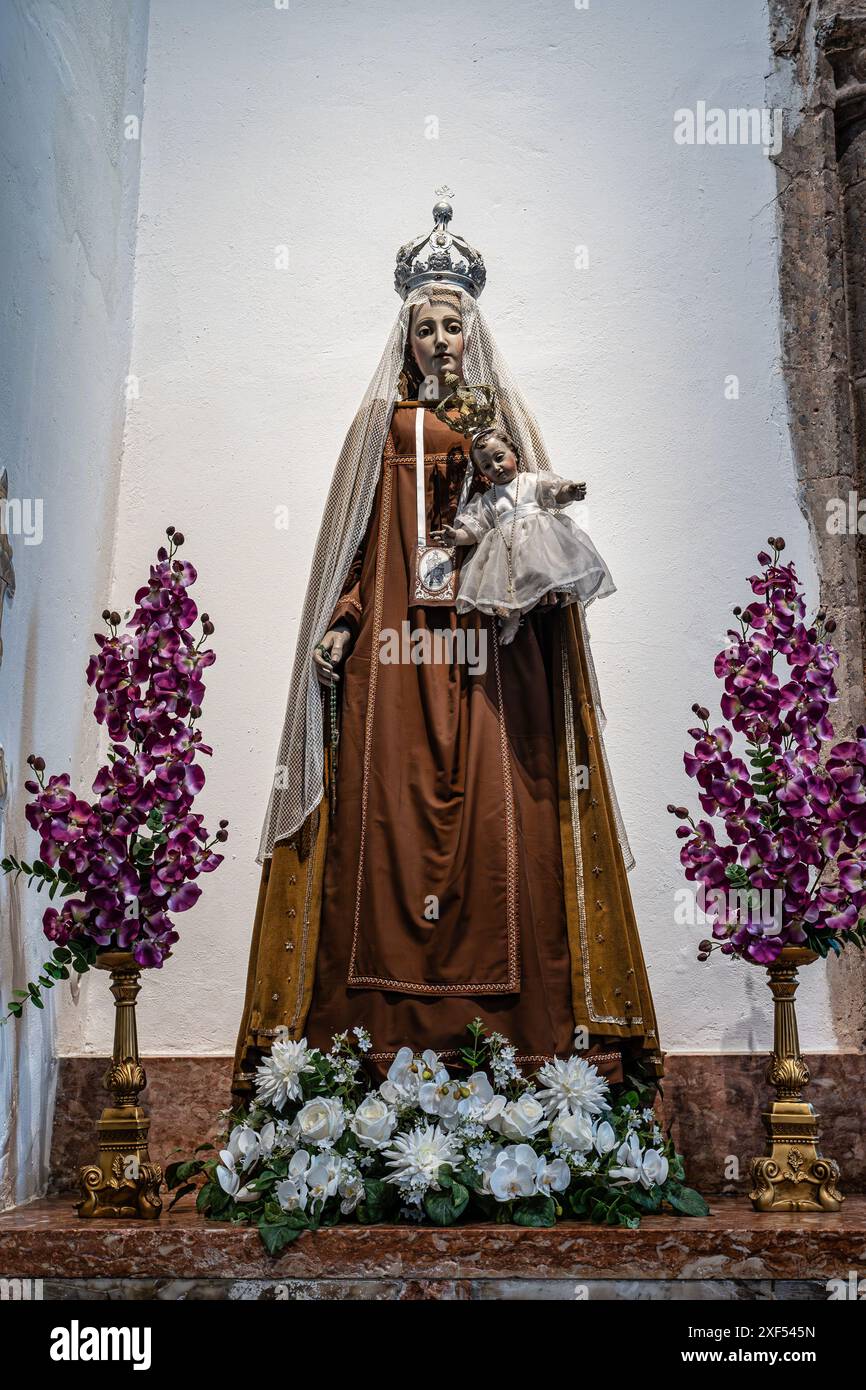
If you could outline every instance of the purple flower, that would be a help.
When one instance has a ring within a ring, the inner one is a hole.
[[[715,657],[714,670],[723,687],[720,702],[724,724],[710,730],[708,711],[694,705],[704,725],[688,730],[695,746],[684,754],[685,773],[696,781],[704,819],[676,826],[685,877],[711,890],[743,887],[780,896],[782,923],[757,916],[744,923],[736,910],[720,911],[713,915],[713,935],[723,952],[761,963],[774,960],[784,945],[844,937],[855,929],[862,937],[861,912],[866,920],[866,729],[857,729],[857,737],[824,749],[834,736],[828,711],[837,698],[835,675],[838,657],[819,624],[805,625],[805,603],[795,567],[777,562],[783,543],[777,543],[775,558],[762,551],[758,558],[763,571],[748,580],[755,598],[739,614],[740,630],[731,629],[726,647]],[[748,763],[733,751],[737,739]]]
[[[27,820],[40,840],[39,859],[77,888],[77,896],[45,910],[42,927],[49,939],[62,944],[72,938],[131,949],[141,965],[160,968],[178,937],[169,913],[189,910],[200,895],[199,874],[213,871],[222,861],[205,826],[191,808],[206,779],[198,758],[212,754],[196,726],[205,694],[204,673],[216,657],[202,642],[214,628],[207,620],[198,638],[192,630],[198,619],[198,608],[188,592],[198,577],[192,563],[178,559],[173,535],[168,547],[161,547],[146,584],[137,590],[132,616],[123,628],[117,614],[107,615],[109,633],[96,635],[96,651],[87,665],[87,681],[95,690],[94,716],[107,727],[111,740],[108,762],[100,768],[92,785],[93,803],[75,796],[68,773],[28,782]]]

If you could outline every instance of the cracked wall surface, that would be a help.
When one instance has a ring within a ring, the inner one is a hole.
[[[864,667],[866,620],[866,257],[866,5],[847,0],[769,0],[774,65],[768,84],[768,104],[785,107],[785,135],[776,162],[777,176],[782,365],[786,384],[791,438],[801,506],[810,523],[818,567],[821,603],[837,620],[839,702],[832,717],[838,735],[849,733],[866,718]],[[861,1048],[866,1040],[863,963],[853,950],[829,971],[831,1007],[841,1044]],[[843,500],[855,525],[839,534],[831,520],[838,500]],[[864,515],[858,521],[857,504],[864,498]]]

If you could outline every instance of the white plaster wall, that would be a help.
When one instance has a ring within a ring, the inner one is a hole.
[[[85,665],[109,583],[131,332],[132,281],[140,145],[124,140],[123,117],[140,110],[147,30],[147,0],[7,0],[0,8],[0,157],[4,193],[0,230],[0,297],[4,350],[0,371],[0,418],[10,497],[43,500],[43,541],[36,546],[13,536],[17,591],[4,616],[0,700],[0,736],[9,769],[9,798],[2,824],[2,853],[35,849],[23,816],[26,757],[38,749],[52,771],[69,771],[87,784],[95,771],[96,726],[85,710]],[[0,1029],[0,1207],[25,1201],[44,1184],[53,1097],[56,992],[43,1013],[30,1008],[20,1023]],[[40,931],[45,901],[4,879],[0,883],[0,994],[4,1001],[38,972],[47,945]]]
[[[770,56],[765,8],[752,0],[603,3],[401,0],[293,0],[285,10],[266,0],[152,0],[132,369],[140,378],[140,398],[131,405],[122,476],[114,605],[127,603],[167,522],[181,527],[201,576],[197,595],[218,626],[203,726],[216,751],[202,803],[209,818],[231,817],[229,857],[182,926],[182,939],[163,974],[147,978],[139,1006],[142,1041],[147,1052],[230,1052],[240,1015],[258,874],[254,858],[274,760],[309,561],[334,460],[398,307],[391,280],[396,246],[429,225],[435,186],[447,181],[455,192],[455,228],[484,250],[490,276],[482,304],[539,418],[557,468],[589,482],[591,529],[620,587],[591,617],[608,719],[609,752],[638,863],[631,879],[665,1044],[671,1051],[765,1049],[770,1035],[769,995],[758,972],[694,961],[699,931],[673,926],[673,893],[682,883],[667,802],[691,791],[680,764],[692,700],[716,701],[711,662],[765,536],[782,532],[815,593],[806,528],[797,506],[778,356],[773,167],[759,147],[680,147],[673,141],[674,110],[697,103],[762,107]],[[63,1051],[105,1050],[112,1023],[103,981],[88,981],[86,1006],[63,1017]],[[838,1047],[820,970],[802,989],[801,1028],[811,1050]],[[289,531],[274,528],[275,508],[289,504]],[[739,376],[739,400],[725,400],[724,378]],[[588,246],[589,268],[574,269],[575,246]],[[289,269],[274,266],[279,246],[289,246]],[[438,139],[426,139],[429,116],[439,117]]]

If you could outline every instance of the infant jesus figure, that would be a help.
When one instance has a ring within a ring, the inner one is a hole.
[[[568,481],[550,472],[521,472],[517,447],[503,429],[494,426],[473,436],[469,459],[489,485],[485,492],[473,496],[450,527],[446,525],[432,537],[447,544],[475,547],[462,564],[456,607],[459,613],[474,609],[500,618],[500,644],[512,642],[523,616],[538,604],[584,602],[613,590],[608,569],[589,537],[562,508],[586,497],[585,483]]]

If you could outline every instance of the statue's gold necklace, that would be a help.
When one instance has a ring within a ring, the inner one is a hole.
[[[513,600],[515,592],[514,587],[513,555],[514,539],[517,516],[517,509],[519,501],[520,475],[519,471],[516,475],[516,483],[513,512],[510,530],[510,540],[506,540],[505,531],[500,525],[498,511],[494,502],[494,513],[495,523],[501,535],[506,554],[506,568],[508,583],[508,596]],[[506,488],[511,484],[505,484]]]

